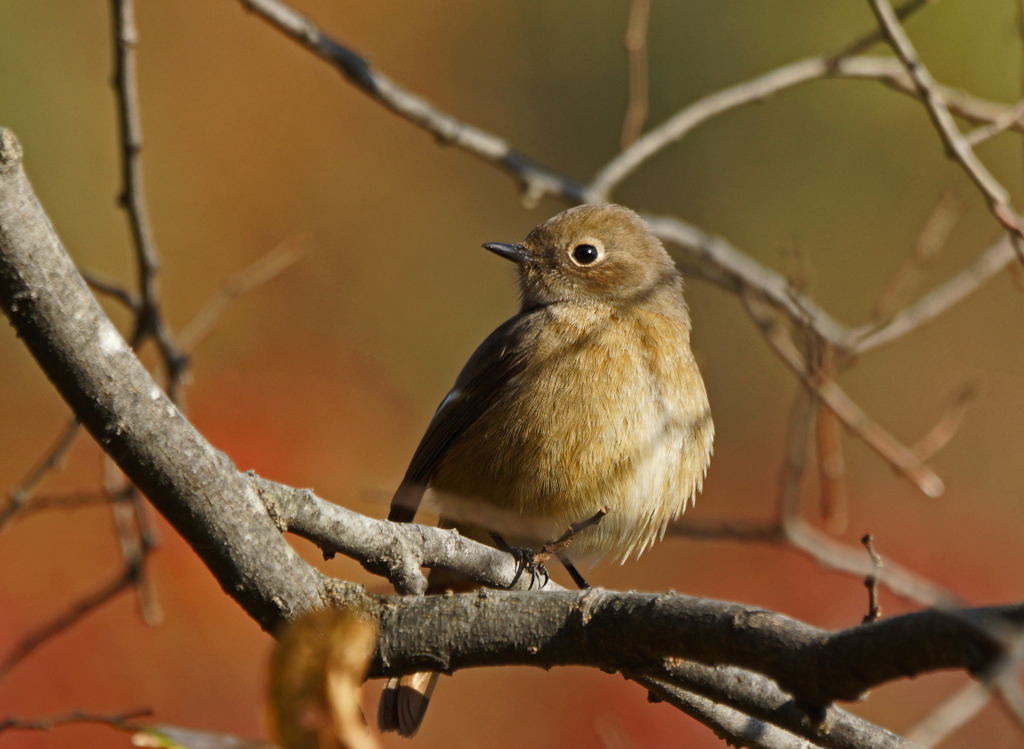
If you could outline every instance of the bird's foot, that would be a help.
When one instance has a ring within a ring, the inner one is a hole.
[[[537,560],[537,554],[530,549],[519,547],[512,547],[507,550],[516,560],[517,567],[515,575],[509,586],[511,590],[518,582],[525,571],[530,573],[530,583],[527,590],[532,590],[536,582],[538,589],[542,589],[548,582],[550,578],[549,574],[544,563]]]
[[[515,587],[526,571],[530,573],[530,583],[527,590],[532,590],[536,583],[539,590],[544,587],[551,578],[544,564],[548,555],[541,557],[535,552],[528,548],[510,546],[500,535],[492,532],[491,535],[499,549],[512,555],[516,562],[516,573],[508,586],[509,590]]]

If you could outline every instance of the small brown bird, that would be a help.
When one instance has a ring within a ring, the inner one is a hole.
[[[573,536],[572,555],[625,559],[661,539],[668,523],[680,515],[701,488],[711,455],[714,430],[704,384],[690,349],[690,320],[682,294],[682,278],[662,245],[637,213],[614,204],[571,208],[535,228],[522,244],[487,244],[483,247],[517,264],[522,301],[519,313],[495,330],[472,355],[432,419],[392,503],[389,520],[411,522],[428,486],[437,494],[443,524],[485,543],[506,538],[521,546],[536,547],[550,540],[509,525],[508,518],[525,518],[560,531],[608,506],[606,518]],[[419,729],[438,674],[422,673],[388,681],[377,716],[380,728],[411,736]],[[463,520],[467,503],[493,510],[493,520]],[[451,587],[451,577],[431,572],[428,593]]]

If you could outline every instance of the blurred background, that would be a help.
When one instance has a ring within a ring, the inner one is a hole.
[[[148,198],[163,266],[164,303],[170,324],[180,330],[229,277],[287,239],[304,248],[301,260],[275,280],[234,303],[212,337],[197,350],[187,401],[192,420],[240,466],[380,517],[431,415],[475,345],[517,308],[512,269],[479,246],[484,241],[514,241],[564,206],[548,199],[526,210],[511,179],[460,151],[445,148],[346,84],[336,72],[231,0],[140,1],[138,56]],[[949,162],[922,106],[873,82],[825,81],[794,89],[706,124],[630,178],[614,197],[637,210],[671,214],[725,237],[760,262],[784,273],[795,252],[811,267],[808,293],[845,323],[863,322],[939,198],[952,189],[967,205],[963,217],[918,290],[928,289],[966,265],[998,235],[996,224],[958,167]],[[914,443],[937,421],[947,396],[968,380],[982,386],[959,434],[931,463],[948,487],[939,500],[926,499],[855,438],[845,436],[850,544],[871,531],[878,550],[981,606],[1024,598],[1024,386],[1024,296],[1005,272],[933,324],[865,358],[839,381],[864,408],[905,443]],[[617,152],[626,100],[626,0],[527,0],[515,3],[295,0],[295,6],[401,83],[463,119],[507,138],[527,155],[583,181]],[[160,520],[163,543],[150,566],[166,619],[155,629],[140,622],[132,595],[123,595],[26,659],[0,683],[0,717],[151,707],[158,721],[261,737],[265,666],[272,641],[227,597],[178,536]],[[0,0],[0,123],[18,133],[34,187],[76,263],[131,285],[135,268],[124,214],[114,204],[119,185],[109,6],[104,0]],[[712,732],[666,705],[649,705],[641,688],[597,671],[502,669],[464,672],[443,681],[415,744],[385,737],[384,746],[719,747]],[[835,51],[875,24],[863,0],[654,0],[649,41],[651,126],[698,97],[810,54]],[[688,284],[696,352],[708,386],[717,430],[714,461],[693,518],[770,518],[788,407],[797,386],[732,296],[697,278]],[[794,550],[670,539],[625,566],[602,564],[584,574],[601,587],[675,591],[760,605],[827,628],[857,624],[868,605],[861,580],[827,572]],[[16,519],[0,533],[0,654],[27,632],[116,574],[122,563],[108,508]],[[1005,103],[1021,98],[1020,5],[1010,0],[946,0],[916,15],[907,28],[938,80]],[[0,332],[0,488],[16,485],[61,432],[69,413],[7,324]],[[967,680],[961,674],[942,674],[882,687],[851,709],[899,733]],[[5,732],[0,742],[10,747],[128,746],[128,739],[101,727],[72,727],[41,734]],[[1002,135],[978,151],[1020,208],[1024,167],[1018,135]],[[1022,747],[1024,737],[991,705],[946,746]],[[99,485],[101,452],[84,436],[46,491]],[[294,543],[327,573],[387,588],[344,559],[324,563],[309,545]],[[380,682],[363,688],[367,714],[373,716]],[[912,607],[882,592],[887,616]]]

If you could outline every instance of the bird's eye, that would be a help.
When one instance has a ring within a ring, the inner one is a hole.
[[[588,244],[581,244],[572,249],[572,256],[576,263],[580,265],[589,265],[598,259],[599,255],[599,251],[595,246]]]

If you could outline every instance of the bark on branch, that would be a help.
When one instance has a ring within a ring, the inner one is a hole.
[[[15,329],[56,388],[94,438],[192,546],[225,589],[262,626],[268,629],[308,608],[322,604],[320,575],[293,551],[270,520],[256,492],[224,454],[214,449],[162,392],[97,303],[66,252],[23,171],[21,147],[11,130],[0,129],[0,303]]]
[[[418,565],[443,566],[466,573],[486,584],[503,585],[515,572],[509,556],[446,531],[397,525],[360,516],[317,499],[309,492],[282,487],[239,472],[227,457],[213,448],[166,398],[99,307],[65,251],[23,172],[21,148],[11,132],[0,128],[0,303],[13,326],[84,426],[190,544],[224,589],[267,630],[313,607],[333,604],[355,606],[379,622],[381,636],[370,677],[495,665],[588,665],[667,685],[659,692],[676,703],[688,702],[695,713],[708,708],[694,694],[737,707],[822,747],[868,745],[821,738],[822,720],[831,715],[853,736],[876,732],[879,746],[899,746],[891,734],[828,706],[835,699],[854,699],[868,688],[893,679],[942,668],[986,669],[1005,649],[999,633],[1024,622],[1024,606],[972,611],[928,611],[829,633],[773,613],[735,604],[680,596],[602,591],[482,592],[449,597],[371,596],[356,585],[327,579],[303,561],[282,538],[286,528],[351,557],[413,590],[420,585]],[[714,676],[707,668],[733,666],[768,677],[795,697],[792,706],[778,690],[740,687],[764,682]],[[710,709],[704,721],[716,725]]]

